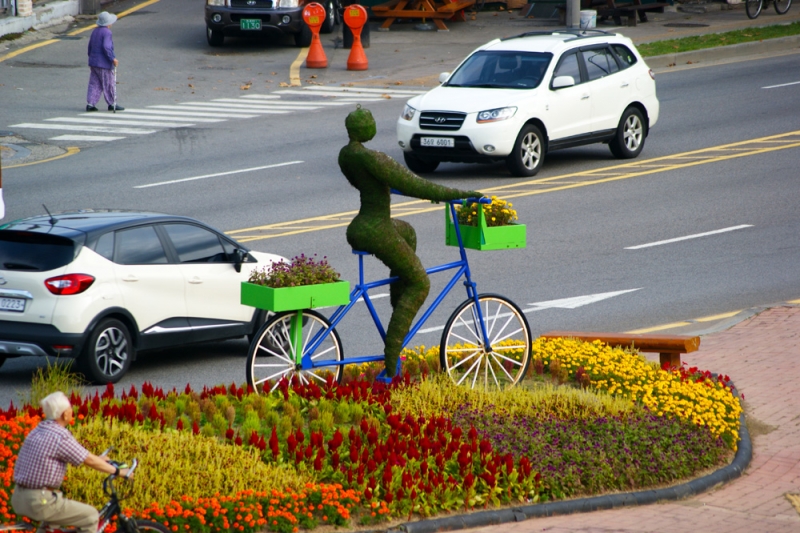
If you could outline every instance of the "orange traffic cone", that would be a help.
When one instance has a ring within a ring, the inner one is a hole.
[[[368,62],[361,40],[361,34],[363,26],[368,22],[367,11],[361,5],[353,4],[344,9],[344,22],[351,30],[353,36],[353,40],[350,53],[347,62],[347,70],[368,70]]]
[[[312,40],[306,60],[306,68],[326,68],[328,65],[327,59],[319,36],[318,30],[312,32]]]

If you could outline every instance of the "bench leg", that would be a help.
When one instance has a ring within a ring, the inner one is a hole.
[[[647,14],[645,10],[638,10],[639,20],[641,22],[647,22]]]
[[[660,364],[662,369],[666,363],[671,367],[675,367],[677,368],[681,367],[680,353],[665,353],[663,352],[659,354],[660,356]]]
[[[637,25],[637,19],[635,13],[630,13],[627,17],[627,26],[632,27],[638,26]]]

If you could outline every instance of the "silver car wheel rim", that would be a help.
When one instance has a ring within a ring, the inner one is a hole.
[[[99,335],[95,347],[95,358],[98,368],[107,376],[113,376],[119,373],[123,368],[128,357],[128,349],[126,336],[119,328],[108,328]]]
[[[538,137],[532,133],[527,133],[523,139],[521,149],[521,157],[522,163],[528,170],[532,170],[538,165],[541,154],[541,145]]]
[[[633,151],[637,150],[641,143],[643,128],[638,116],[632,114],[626,121],[623,134],[624,143],[628,150]]]

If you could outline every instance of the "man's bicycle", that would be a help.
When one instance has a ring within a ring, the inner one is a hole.
[[[750,19],[755,19],[760,15],[765,4],[768,6],[770,0],[746,0],[745,7],[747,15]],[[772,0],[773,2],[774,8],[777,13],[782,15],[787,13],[792,3],[792,0]]]
[[[440,346],[440,362],[442,371],[447,373],[455,383],[471,387],[498,390],[514,387],[524,376],[529,366],[531,354],[531,333],[525,314],[512,300],[496,294],[479,294],[472,278],[456,208],[463,201],[455,200],[447,204],[460,251],[460,260],[426,269],[428,275],[455,270],[450,280],[413,325],[403,341],[404,349],[461,278],[468,297],[454,310],[443,329]],[[364,258],[369,253],[355,250],[359,266],[359,280],[349,297],[349,302],[337,308],[329,318],[310,308],[280,312],[271,317],[255,335],[249,349],[246,372],[248,384],[258,392],[275,390],[283,378],[291,380],[295,377],[303,383],[314,382],[322,385],[331,375],[336,382],[341,380],[344,365],[384,361],[384,354],[351,357],[345,358],[340,337],[336,328],[358,302],[364,303],[381,338],[385,341],[386,331],[369,294],[369,290],[387,286],[398,281],[397,276],[366,283],[364,276]],[[467,203],[490,204],[490,198],[468,198]],[[383,370],[376,379],[386,382],[390,381]],[[397,374],[401,369],[401,361],[398,361]]]
[[[122,513],[120,502],[130,494],[121,494],[115,484],[116,476],[112,474],[105,478],[102,484],[104,493],[109,497],[109,501],[100,509],[100,519],[98,527],[98,533],[104,532],[113,520],[117,522],[117,531],[121,533],[142,533],[147,532],[172,533],[165,526],[154,521],[129,518]],[[48,533],[76,533],[76,528],[51,526],[46,523],[41,523],[39,527],[31,523],[18,523],[9,525],[0,525],[0,532],[30,532],[39,530]],[[138,461],[134,458],[126,479],[131,477],[138,465]],[[125,468],[128,466],[111,460],[110,464],[119,468]],[[105,455],[111,450],[109,449],[101,455]],[[129,488],[133,485],[128,483]]]

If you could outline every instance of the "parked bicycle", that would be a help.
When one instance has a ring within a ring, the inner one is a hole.
[[[765,4],[768,6],[770,0],[746,0],[745,6],[747,15],[751,19],[755,19],[760,15]],[[787,13],[792,3],[792,0],[772,0],[773,2],[774,8],[777,13],[782,15]]]
[[[440,344],[440,366],[456,383],[488,389],[502,389],[512,387],[523,378],[529,365],[531,350],[531,337],[529,325],[521,309],[511,299],[495,294],[479,294],[472,278],[456,208],[463,201],[455,200],[447,204],[460,251],[460,260],[426,269],[428,275],[455,269],[455,274],[411,328],[404,340],[404,349],[461,278],[468,298],[458,306],[446,322]],[[282,379],[296,376],[304,383],[314,380],[321,384],[331,375],[336,382],[341,380],[344,365],[383,361],[383,354],[345,358],[337,327],[357,302],[364,303],[381,338],[385,341],[386,331],[374,307],[369,291],[396,282],[399,278],[393,277],[368,282],[364,281],[364,258],[369,253],[353,250],[358,257],[359,280],[349,297],[349,302],[338,307],[329,318],[311,309],[294,310],[277,313],[263,325],[254,337],[249,349],[246,372],[248,384],[257,391],[274,390]],[[466,202],[492,203],[490,198],[469,198]],[[390,381],[383,370],[376,379],[386,382]],[[398,361],[397,374],[401,371],[402,362]]]
[[[147,532],[172,533],[164,525],[148,520],[129,518],[122,513],[120,502],[128,496],[132,487],[132,482],[131,478],[138,465],[138,461],[134,459],[129,469],[128,476],[122,478],[125,482],[127,493],[121,493],[115,485],[116,475],[112,474],[105,478],[102,484],[104,493],[109,497],[109,501],[100,509],[100,518],[97,533],[104,532],[113,520],[117,522],[117,531],[124,533],[140,533]],[[37,531],[37,525],[25,522],[8,525],[0,525],[0,532],[28,532]],[[42,523],[40,531],[47,533],[76,533],[76,528],[50,526],[46,523]],[[128,466],[112,460],[110,464],[121,469],[128,468]],[[101,456],[107,455],[112,449],[107,449]]]

